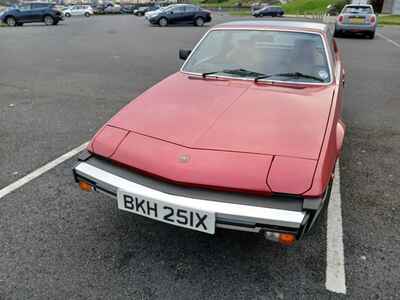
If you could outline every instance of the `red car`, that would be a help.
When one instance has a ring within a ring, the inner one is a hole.
[[[264,233],[266,238],[288,245],[299,239],[310,229],[329,200],[335,165],[342,147],[345,129],[341,116],[344,73],[337,46],[326,24],[285,21],[238,21],[219,25],[209,30],[192,51],[180,50],[180,58],[186,60],[180,71],[166,78],[129,103],[99,130],[74,168],[75,179],[83,190],[102,192],[116,199],[119,209],[175,225],[212,234],[219,228]]]

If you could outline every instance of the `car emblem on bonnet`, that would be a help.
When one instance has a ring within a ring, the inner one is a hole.
[[[186,154],[182,154],[181,156],[180,154],[178,161],[182,163],[186,163],[190,160],[190,156]]]

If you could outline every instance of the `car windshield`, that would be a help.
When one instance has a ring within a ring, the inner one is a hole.
[[[349,14],[372,14],[372,11],[370,7],[368,6],[347,6],[344,10],[343,14],[344,13]]]
[[[320,34],[264,30],[215,30],[208,33],[181,69],[185,72],[205,75],[246,78],[255,78],[263,76],[265,80],[305,82],[331,82],[330,73],[323,41]]]

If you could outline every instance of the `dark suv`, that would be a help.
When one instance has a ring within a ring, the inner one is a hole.
[[[284,14],[284,12],[282,8],[277,6],[267,6],[260,9],[256,10],[253,11],[252,14],[254,17],[261,17],[265,16],[278,17],[282,17]]]
[[[204,10],[197,6],[189,4],[176,4],[174,5],[170,5],[164,8],[158,10],[154,12],[149,12],[145,14],[146,19],[152,24],[157,24],[161,26],[166,26],[170,24],[176,24],[180,23],[193,24],[196,26],[202,26],[206,23],[211,21],[211,15],[209,11]]]
[[[43,22],[47,25],[57,25],[59,21],[63,20],[63,15],[60,11],[55,9],[53,4],[47,3],[24,3],[15,7],[10,8],[3,12],[0,16],[0,21],[7,24],[9,26],[21,26],[25,23]]]

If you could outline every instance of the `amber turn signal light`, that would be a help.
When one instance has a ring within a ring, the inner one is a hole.
[[[292,234],[287,234],[281,233],[279,236],[279,243],[286,246],[292,246],[294,244],[295,240],[295,236]]]
[[[80,189],[84,190],[82,191],[86,191],[88,192],[92,191],[92,187],[93,189],[92,185],[91,185],[88,183],[83,181],[79,181],[79,185]]]
[[[286,233],[281,233],[275,232],[265,231],[265,238],[272,241],[277,242],[278,242],[282,245],[288,246],[292,246],[294,243],[296,239],[295,235],[294,234]]]

